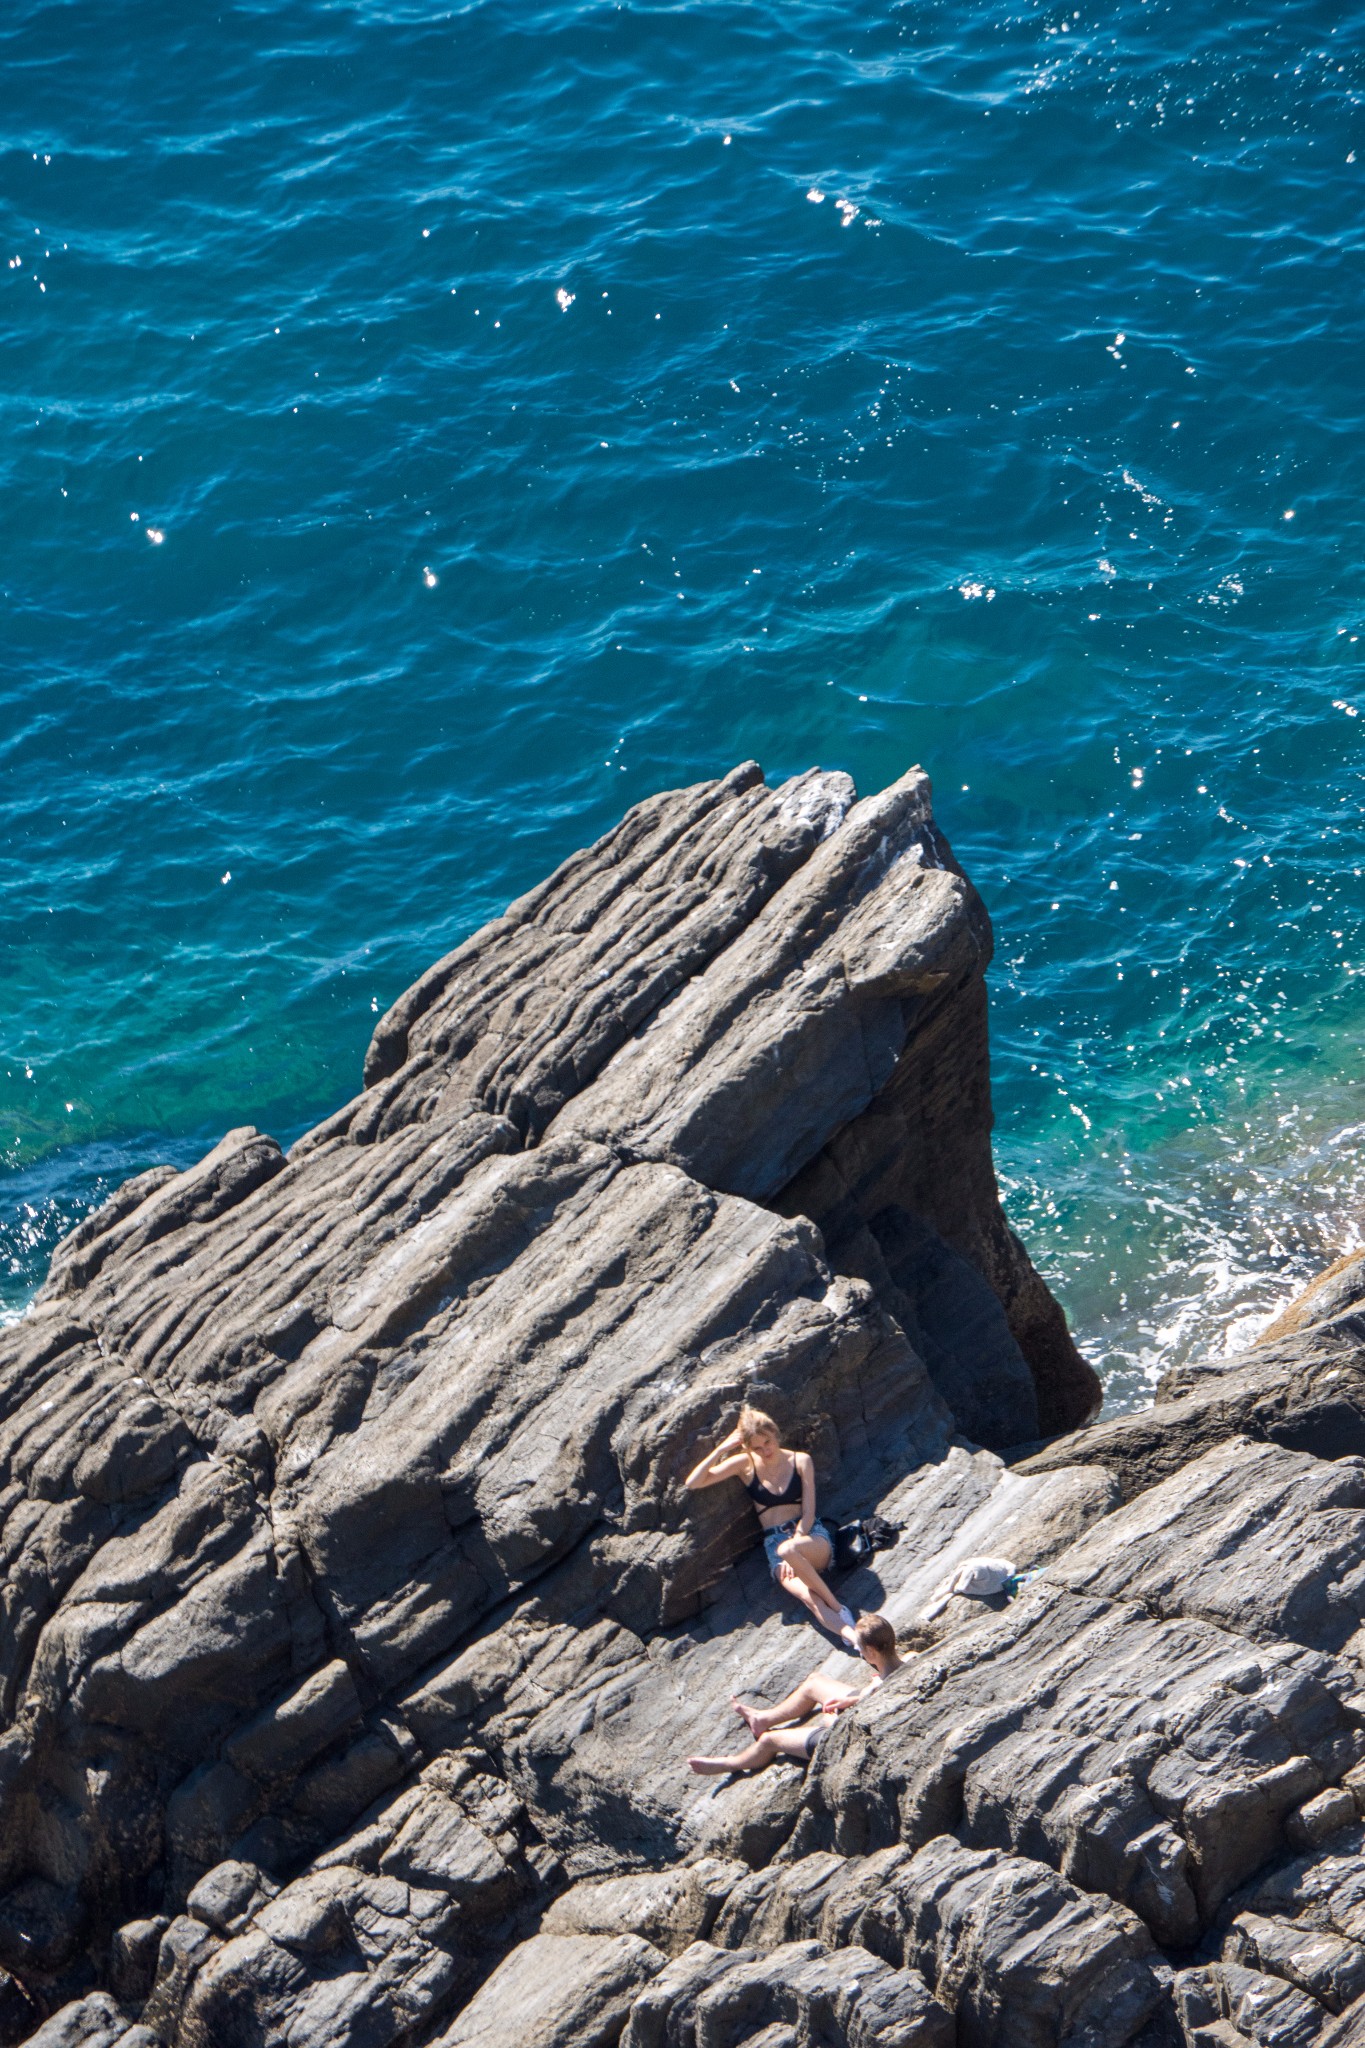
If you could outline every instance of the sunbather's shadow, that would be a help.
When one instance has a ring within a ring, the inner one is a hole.
[[[879,1612],[887,1597],[886,1589],[874,1565],[868,1564],[842,1575],[832,1572],[829,1576],[829,1584],[836,1597],[856,1614]]]
[[[772,1578],[761,1546],[737,1561],[717,1601],[707,1609],[707,1622],[712,1635],[722,1635],[759,1625],[775,1614],[785,1629],[806,1629],[831,1648],[847,1649],[836,1634],[819,1626],[804,1606],[780,1588]],[[831,1572],[828,1581],[837,1598],[855,1614],[878,1611],[886,1597],[886,1590],[874,1567],[867,1565],[842,1575]]]

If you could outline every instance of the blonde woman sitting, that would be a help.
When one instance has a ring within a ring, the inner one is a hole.
[[[752,1709],[737,1699],[731,1702],[754,1738],[744,1750],[727,1756],[694,1756],[688,1759],[692,1771],[706,1775],[760,1771],[780,1755],[803,1763],[809,1760],[839,1713],[856,1704],[864,1695],[816,1670],[785,1699],[770,1709]],[[882,1614],[863,1614],[852,1628],[857,1649],[874,1674],[868,1692],[901,1667],[893,1625]]]
[[[773,1419],[745,1403],[731,1432],[687,1476],[683,1484],[690,1490],[703,1489],[732,1478],[742,1481],[753,1503],[763,1532],[764,1548],[773,1578],[807,1608],[818,1625],[843,1638],[852,1649],[852,1613],[836,1601],[821,1575],[833,1561],[833,1537],[828,1527],[817,1519],[814,1469],[809,1453],[783,1448]]]

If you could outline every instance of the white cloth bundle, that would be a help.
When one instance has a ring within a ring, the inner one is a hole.
[[[996,1557],[976,1557],[964,1561],[938,1588],[919,1617],[923,1623],[929,1622],[944,1610],[952,1597],[986,1598],[999,1594],[1016,1574],[1016,1568],[1012,1560]]]

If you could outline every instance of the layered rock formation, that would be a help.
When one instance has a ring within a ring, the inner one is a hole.
[[[361,1095],[291,1149],[237,1130],[194,1169],[134,1180],[64,1242],[31,1315],[1,1338],[0,2042],[299,2048],[570,2048],[1107,2048],[1347,2041],[1365,2026],[1365,1637],[1365,1408],[1352,1268],[1242,1361],[1186,1376],[1149,1415],[1093,1426],[1099,1388],[1000,1210],[990,1159],[985,912],[935,827],[921,774],[859,803],[846,777],[813,773],[770,791],[755,767],[650,801],[421,978],[375,1031]],[[841,1719],[808,1768],[703,1782],[684,1759],[739,1735],[729,1695],[776,1698],[816,1663],[857,1674],[769,1581],[740,1489],[686,1495],[680,1478],[747,1396],[815,1454],[825,1512],[881,1510],[904,1534],[841,1588],[851,1604],[886,1608],[915,1648],[902,1671]],[[1043,1570],[1014,1600],[930,1600],[957,1562],[988,1551]]]

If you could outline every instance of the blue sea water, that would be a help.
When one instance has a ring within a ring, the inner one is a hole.
[[[1252,1331],[1317,1264],[1362,1240],[1362,733],[1365,729],[1365,375],[1358,324],[1365,277],[1365,9],[1295,4],[812,4],[223,0],[219,6],[12,0],[0,18],[0,616],[0,905],[6,996],[0,1063],[0,1302],[20,1309],[59,1234],[125,1174],[253,1120],[286,1140],[352,1092],[374,1017],[421,968],[642,796],[758,756],[772,779],[819,762],[874,790],[918,760],[934,775],[940,819],[993,911],[996,1146],[1009,1209],[1121,1406],[1142,1399],[1164,1364]]]

